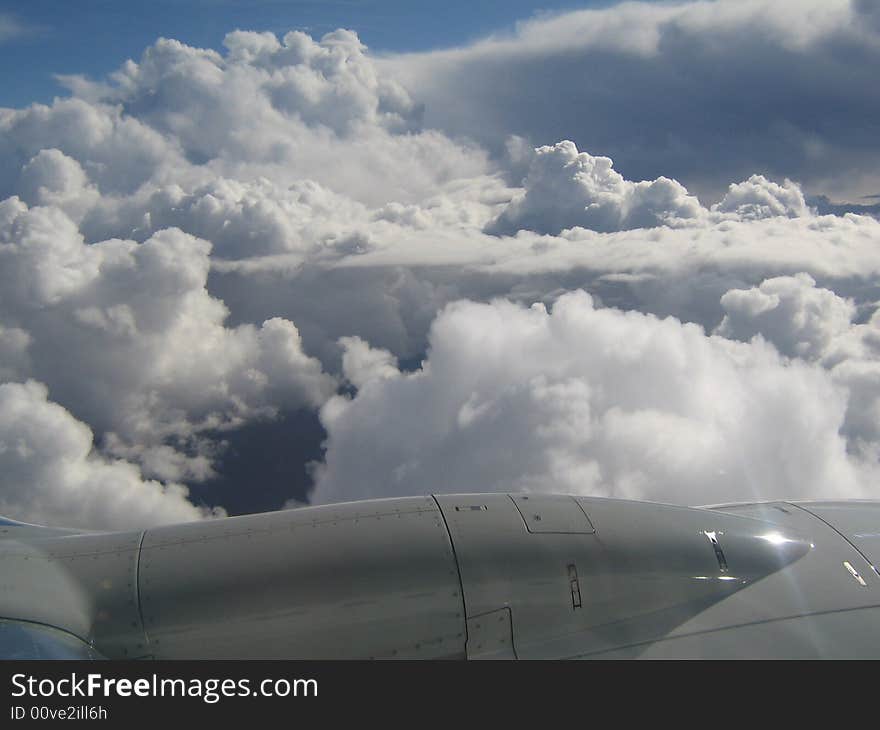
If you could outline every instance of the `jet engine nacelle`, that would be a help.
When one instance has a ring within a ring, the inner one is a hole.
[[[849,633],[875,620],[880,579],[860,551],[806,508],[784,503],[706,509],[604,499],[532,494],[465,494],[354,502],[156,528],[142,532],[98,534],[9,526],[0,537],[0,569],[6,589],[0,596],[0,643],[30,621],[62,630],[93,651],[115,658],[564,658],[628,656],[880,655],[878,632],[845,645],[815,638],[846,611]],[[774,628],[782,627],[783,643],[772,641]]]

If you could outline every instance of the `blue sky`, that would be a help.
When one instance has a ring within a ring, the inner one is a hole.
[[[363,41],[375,51],[412,51],[457,45],[488,34],[512,28],[517,21],[542,13],[611,5],[608,0],[483,0],[476,2],[453,0],[438,5],[402,0],[153,0],[149,2],[124,2],[120,0],[2,0],[0,8],[0,40],[0,106],[19,107],[34,101],[48,102],[62,90],[52,76],[57,73],[99,76],[118,67],[127,58],[137,59],[145,47],[162,35],[201,47],[219,47],[226,32],[234,29],[269,30],[281,35],[291,29],[302,29],[317,37],[342,26],[356,30]]]

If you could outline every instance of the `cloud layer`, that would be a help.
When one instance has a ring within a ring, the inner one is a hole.
[[[783,358],[765,343],[741,344],[706,335],[699,326],[632,312],[596,308],[590,297],[582,292],[563,295],[549,312],[540,304],[527,309],[501,300],[487,304],[463,302],[448,306],[432,325],[429,355],[418,372],[396,372],[381,352],[367,358],[359,343],[346,342],[349,378],[360,385],[356,398],[335,397],[321,409],[329,437],[326,464],[319,469],[315,499],[331,501],[346,497],[355,481],[360,491],[373,496],[430,491],[543,491],[659,500],[680,503],[705,503],[775,494],[781,498],[820,496],[833,484],[837,495],[855,497],[870,494],[858,463],[847,458],[845,441],[839,433],[847,397],[821,369]],[[381,368],[364,368],[366,360],[383,363]]]
[[[873,70],[880,62],[880,30],[875,3],[870,0],[707,0],[658,4],[625,3],[520,22],[513,34],[496,36],[461,48],[403,55],[383,60],[383,65],[426,103],[425,122],[454,134],[466,134],[499,151],[509,133],[526,137],[537,145],[572,138],[580,148],[610,156],[630,179],[651,179],[667,174],[709,199],[718,199],[728,183],[758,172],[776,179],[787,177],[803,182],[811,193],[849,201],[880,191],[877,149],[869,140],[877,138],[880,98],[873,91]]]
[[[223,515],[222,510],[212,512],[194,507],[187,499],[187,490],[182,484],[145,480],[137,468],[125,461],[106,458],[94,453],[91,430],[62,407],[48,400],[46,387],[32,380],[22,384],[5,382],[0,388],[0,513],[26,517],[35,523],[98,529],[138,528],[145,523],[156,524],[190,521],[211,515]]]
[[[569,228],[580,227],[603,232],[656,227],[662,225],[673,226],[700,216],[704,210],[698,201],[677,181],[662,177],[656,180],[637,183],[626,180],[612,168],[612,160],[579,152],[572,141],[563,141],[555,145],[540,147],[532,152],[527,175],[523,181],[524,193],[517,196],[485,230],[490,233],[511,235],[522,229],[554,234]]]
[[[264,431],[322,420],[326,452],[298,456],[315,478],[315,492],[284,495],[279,501],[321,501],[435,491],[533,489],[697,502],[793,496],[869,496],[880,448],[879,222],[813,196],[869,194],[876,174],[873,85],[863,81],[880,44],[880,24],[867,3],[750,1],[624,6],[526,22],[512,35],[445,52],[376,59],[350,30],[320,37],[235,31],[217,52],[162,38],[106,79],[65,78],[71,94],[51,104],[0,110],[0,461],[0,512],[20,519],[100,527],[143,525],[218,515],[208,488],[228,459],[227,436],[264,433],[233,472],[256,475],[290,451]],[[323,435],[309,432],[300,441],[317,444]]]

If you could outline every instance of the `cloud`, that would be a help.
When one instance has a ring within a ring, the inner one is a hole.
[[[56,100],[51,106],[36,104],[21,110],[0,109],[0,159],[3,163],[0,174],[0,195],[7,196],[15,194],[20,171],[45,149],[56,149],[79,164],[104,194],[124,194],[132,192],[149,180],[169,176],[179,178],[186,175],[187,164],[176,141],[161,134],[123,111],[122,107],[90,102],[80,97]]]
[[[361,388],[369,382],[393,377],[399,375],[397,358],[391,353],[386,350],[370,347],[368,343],[358,337],[340,338],[340,344],[344,352],[342,359],[342,369],[347,380],[357,388]]]
[[[207,516],[180,487],[185,483],[211,505],[213,483],[236,510],[248,508],[243,475],[266,475],[278,460],[298,486],[285,494],[282,475],[259,507],[307,498],[305,463],[320,455],[319,411],[328,433],[326,462],[316,468],[318,501],[441,489],[535,489],[601,493],[693,502],[787,496],[869,496],[869,477],[880,455],[880,379],[876,305],[880,298],[880,221],[814,197],[828,179],[840,195],[866,190],[875,172],[874,143],[852,119],[874,119],[867,81],[855,96],[850,58],[873,58],[878,27],[867,5],[749,3],[628,4],[523,23],[514,35],[420,56],[375,58],[351,30],[313,39],[303,34],[230,33],[221,53],[162,38],[106,79],[65,78],[71,97],[0,113],[0,385],[80,435],[70,458],[42,443],[15,486],[0,484],[7,511],[29,519],[110,525],[120,513],[74,510],[76,500],[90,504],[82,474],[124,472],[132,494],[171,494],[183,520]],[[58,510],[41,512],[42,462],[53,464]],[[145,524],[167,520],[146,508],[131,514]]]
[[[844,0],[717,0],[668,3],[629,3],[546,16],[520,23],[511,35],[498,35],[455,49],[406,54],[383,59],[382,66],[425,102],[425,123],[454,135],[468,135],[500,154],[506,135],[517,134],[539,145],[570,138],[582,149],[611,157],[629,179],[675,178],[707,200],[720,199],[728,183],[758,173],[777,179],[787,177],[800,181],[810,194],[824,194],[841,201],[878,191],[878,153],[871,140],[877,137],[878,97],[871,93],[874,69],[880,62],[880,31],[873,3]]]
[[[781,185],[769,180],[761,175],[752,175],[749,179],[740,183],[731,184],[725,197],[712,209],[721,212],[733,213],[738,219],[759,219],[777,216],[797,217],[810,215],[812,211],[808,206],[799,185],[787,179]]]
[[[806,273],[791,277],[779,277],[763,281],[757,288],[731,290],[723,296],[721,302],[727,313],[716,330],[719,335],[743,341],[767,340],[785,355],[814,362],[825,368],[834,383],[847,390],[850,395],[844,422],[840,430],[847,437],[848,450],[868,462],[876,463],[880,457],[880,331],[880,311],[873,302],[864,306],[871,312],[866,322],[857,323],[858,310],[853,301],[820,286]]]
[[[219,177],[185,191],[178,183],[157,187],[124,199],[115,198],[98,200],[82,222],[83,234],[92,241],[117,234],[126,234],[141,242],[156,232],[171,227],[179,228],[212,242],[213,252],[220,258],[241,259],[285,253],[319,254],[324,247],[331,250],[366,217],[366,207],[349,198],[335,193],[311,180],[302,180],[280,187],[264,177],[244,181]]]
[[[427,222],[416,226],[383,218],[351,224],[356,247],[325,246],[320,255],[289,254],[222,261],[212,272],[211,287],[246,322],[277,314],[295,321],[308,348],[328,366],[338,366],[334,343],[339,337],[357,336],[406,360],[423,354],[429,324],[443,305],[460,298],[485,301],[495,297],[551,303],[563,292],[585,287],[605,302],[700,323],[709,330],[718,325],[725,313],[719,299],[730,289],[757,286],[766,278],[807,272],[824,286],[866,303],[880,297],[876,276],[880,273],[880,224],[870,216],[777,216],[741,219],[735,214],[708,210],[677,228],[665,225],[604,233],[575,226],[555,236],[522,229],[512,236],[486,234],[483,230],[507,203],[482,205],[482,212],[464,225],[426,205],[409,211]]]
[[[34,206],[54,206],[65,212],[71,219],[78,221],[93,207],[99,202],[100,195],[96,187],[91,183],[80,164],[56,148],[41,149],[22,168],[16,188],[17,193],[25,203]]]
[[[708,220],[757,220],[782,216],[793,218],[813,215],[798,184],[786,179],[781,185],[760,175],[753,175],[743,182],[731,184],[725,196],[708,210],[677,181],[662,177],[651,181],[631,182],[613,169],[611,159],[580,152],[572,141],[563,141],[554,145],[518,152],[517,165],[528,165],[522,192],[516,193],[500,215],[486,226],[485,232],[497,235],[512,235],[521,230],[557,234],[566,229],[579,227],[601,232],[609,232],[667,226],[672,228],[703,225]]]
[[[550,312],[540,304],[527,309],[501,300],[487,304],[459,302],[446,308],[432,325],[429,354],[419,371],[390,375],[384,366],[380,376],[365,380],[359,367],[350,379],[362,383],[355,397],[335,396],[320,411],[329,436],[325,464],[317,468],[316,502],[345,500],[352,497],[468,491],[538,491],[653,499],[681,503],[710,503],[731,498],[804,497],[823,495],[867,496],[871,486],[861,465],[847,457],[845,441],[839,433],[847,398],[821,368],[782,359],[773,348],[759,342],[744,344],[706,335],[699,326],[643,314],[596,307],[588,295],[578,291],[559,298]]]
[[[369,203],[406,202],[456,178],[472,176],[486,170],[485,153],[475,146],[456,143],[438,132],[420,129],[421,108],[395,80],[379,72],[354,32],[340,29],[316,41],[299,31],[290,32],[280,40],[272,34],[236,31],[225,37],[226,53],[191,47],[171,39],[160,39],[136,62],[128,61],[104,83],[77,77],[63,77],[75,96],[47,107],[38,105],[0,117],[0,127],[12,143],[5,152],[14,168],[49,142],[74,159],[102,164],[90,173],[103,191],[134,190],[146,181],[203,184],[218,176],[247,180],[262,176],[283,185],[307,178]]]
[[[853,301],[840,297],[830,290],[816,287],[815,279],[802,273],[792,277],[777,277],[763,281],[760,286],[745,290],[735,289],[728,291],[720,300],[726,314],[715,332],[728,338],[746,341],[759,334],[770,340],[784,355],[816,360],[825,353],[834,339],[849,330],[855,313]]]
[[[336,389],[334,379],[322,372],[320,364],[303,352],[298,331],[290,321],[272,317],[258,325],[224,326],[228,308],[206,291],[210,244],[173,228],[158,232],[142,244],[116,239],[86,245],[73,222],[57,207],[30,207],[13,197],[0,204],[0,269],[0,316],[6,324],[6,336],[21,352],[18,373],[47,383],[55,399],[110,439],[109,444],[129,446],[126,456],[145,448],[144,465],[163,463],[167,468],[154,472],[163,478],[178,479],[205,474],[202,456],[193,455],[194,469],[181,469],[187,459],[158,459],[154,450],[170,438],[198,450],[200,432],[231,427],[251,419],[272,417],[279,409],[317,406]]]
[[[0,326],[0,382],[20,379],[22,373],[29,371],[30,365],[27,351],[31,341],[31,337],[27,331],[19,328]]]
[[[10,517],[31,520],[38,523],[100,529],[132,529],[161,524],[195,520],[208,516],[222,516],[223,512],[194,507],[187,499],[187,490],[183,485],[144,480],[137,468],[123,461],[105,458],[93,450],[92,431],[62,407],[48,399],[46,386],[31,380],[24,383],[0,383],[0,513]]]
[[[544,233],[557,233],[577,226],[603,232],[655,227],[659,225],[676,225],[679,221],[696,218],[705,212],[698,200],[676,181],[664,178],[636,183],[628,181],[613,169],[610,158],[592,156],[584,152],[579,153],[574,143],[565,140],[552,146],[540,147],[534,151],[527,175],[523,182],[524,193],[517,196],[487,228],[487,232],[497,234],[512,234],[524,228]]]
[[[27,34],[33,30],[29,26],[24,24],[11,14],[5,13],[0,13],[0,43],[6,42]]]

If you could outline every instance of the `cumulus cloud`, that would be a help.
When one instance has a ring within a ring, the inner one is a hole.
[[[70,98],[0,112],[0,378],[10,403],[28,403],[76,445],[54,453],[30,431],[16,487],[3,480],[0,509],[33,521],[129,525],[208,516],[183,489],[223,478],[224,442],[260,438],[259,448],[237,448],[265,463],[290,456],[285,440],[319,411],[328,433],[326,463],[317,465],[317,500],[454,489],[538,489],[702,502],[752,497],[866,495],[866,477],[880,456],[880,353],[875,304],[880,298],[880,221],[829,203],[812,207],[816,192],[865,190],[876,171],[874,137],[851,119],[874,119],[865,68],[849,69],[852,53],[873,57],[878,26],[866,4],[789,4],[752,1],[647,6],[635,3],[527,22],[508,38],[496,37],[455,51],[376,59],[351,30],[313,39],[302,33],[231,32],[219,52],[162,38],[106,79],[65,78]],[[118,472],[129,513],[73,509]],[[319,458],[320,433],[309,432],[301,462]],[[9,420],[4,443],[15,443],[16,420]],[[813,102],[833,87],[836,104]],[[799,74],[806,65],[817,71],[808,84]]]
[[[526,164],[527,173],[522,182],[522,191],[515,194],[499,215],[484,228],[487,233],[498,235],[513,235],[525,229],[542,233],[557,234],[566,229],[580,227],[600,232],[607,232],[660,227],[692,227],[724,220],[748,221],[777,217],[797,218],[814,215],[816,211],[808,206],[800,186],[787,178],[781,185],[761,175],[752,175],[745,181],[731,184],[721,201],[707,209],[678,182],[664,177],[650,181],[632,182],[614,170],[612,159],[579,151],[573,142],[566,140],[551,146],[543,146],[533,150],[517,151],[516,166]]]
[[[48,384],[55,398],[100,432],[132,447],[160,447],[167,438],[187,443],[204,430],[231,427],[253,418],[273,416],[279,408],[315,407],[335,390],[334,381],[302,349],[299,333],[293,323],[276,317],[257,325],[224,326],[228,308],[206,291],[210,244],[173,228],[157,233],[141,244],[117,239],[86,245],[73,222],[57,207],[29,207],[14,197],[0,203],[0,289],[0,315],[6,325],[3,339],[27,357],[27,367],[20,363],[17,370]],[[197,455],[195,471],[164,469],[159,476],[177,479],[205,472]]]
[[[22,168],[45,149],[55,149],[77,162],[104,194],[131,193],[150,179],[184,174],[187,166],[178,143],[123,112],[122,107],[90,102],[78,97],[57,100],[50,106],[35,104],[20,110],[0,109],[0,195],[7,196],[14,194]]]
[[[791,277],[777,277],[763,281],[757,288],[731,290],[723,296],[721,302],[727,313],[716,331],[723,336],[744,341],[766,339],[785,355],[815,362],[827,370],[832,380],[850,394],[842,431],[848,438],[848,450],[875,464],[880,456],[880,330],[880,312],[873,304],[867,305],[872,311],[866,323],[855,322],[858,311],[853,301],[820,286],[806,273]]]
[[[541,491],[656,499],[682,503],[710,503],[729,498],[800,497],[823,495],[832,483],[841,495],[866,496],[870,489],[858,465],[847,458],[845,441],[839,433],[847,397],[820,368],[781,359],[773,348],[759,343],[744,344],[706,335],[700,327],[638,313],[599,308],[581,291],[560,297],[550,312],[540,304],[527,309],[501,300],[487,304],[460,302],[445,309],[432,326],[429,354],[421,369],[411,373],[382,374],[364,382],[355,397],[336,396],[320,411],[329,435],[326,463],[319,468],[315,500],[336,501],[357,493],[377,495],[467,491]]]
[[[378,348],[373,348],[366,342],[358,337],[346,337],[339,340],[344,352],[342,359],[342,370],[347,380],[357,388],[361,388],[371,381],[394,377],[399,374],[397,358],[389,351]]]
[[[112,87],[95,91],[108,100],[123,102],[128,112],[148,122],[153,127],[179,138],[190,155],[210,157],[226,147],[244,143],[239,134],[247,122],[284,124],[285,113],[300,119],[307,125],[327,127],[338,133],[349,134],[361,123],[396,129],[407,129],[417,125],[419,110],[402,86],[378,75],[356,34],[344,29],[326,34],[318,43],[300,31],[289,32],[280,41],[274,34],[234,31],[224,38],[225,56],[212,50],[192,48],[172,39],[161,39],[146,51],[139,63],[127,63],[114,75]],[[235,93],[244,95],[236,105],[230,104]]]
[[[793,277],[778,277],[765,280],[757,287],[745,290],[739,289],[729,290],[720,300],[726,314],[715,332],[731,339],[747,340],[760,333],[774,343],[781,352],[789,356],[816,359],[822,356],[836,337],[849,330],[855,311],[854,302],[836,295],[832,290],[816,287],[816,282],[810,275],[801,273]]]
[[[572,141],[563,141],[551,146],[544,146],[535,150],[523,185],[524,189],[486,229],[489,233],[512,234],[524,228],[544,233],[559,233],[564,229],[578,226],[604,232],[676,224],[680,221],[699,217],[704,211],[699,201],[677,182],[663,177],[652,181],[630,182],[612,168],[612,160],[606,157],[595,157],[585,152],[579,152]]]
[[[880,31],[874,2],[843,0],[718,0],[668,3],[626,3],[535,18],[518,24],[513,34],[498,35],[455,49],[406,54],[382,60],[383,67],[417,93],[426,106],[425,123],[454,134],[469,135],[500,153],[506,135],[517,134],[540,144],[562,139],[573,139],[578,147],[610,156],[630,180],[670,176],[707,199],[720,199],[729,183],[756,173],[801,181],[810,194],[827,194],[834,200],[853,200],[880,190],[876,144],[878,108],[871,69],[880,64]]]
[[[51,144],[82,163],[102,192],[131,192],[146,183],[174,183],[189,189],[219,176],[247,181],[263,176],[285,186],[306,178],[370,203],[405,202],[434,191],[437,185],[485,171],[485,153],[475,146],[457,143],[440,133],[420,128],[421,108],[403,87],[385,74],[380,74],[355,33],[340,29],[316,41],[301,32],[289,32],[280,41],[274,34],[237,31],[225,37],[226,52],[195,48],[164,37],[148,48],[138,62],[128,61],[106,81],[92,81],[79,77],[64,77],[74,98],[1,113],[0,128],[8,143],[0,146],[0,157],[9,169],[16,169],[42,148]]]
[[[22,167],[16,189],[18,194],[25,203],[35,206],[53,206],[62,210],[72,219],[78,221],[99,201],[100,194],[94,185],[90,183],[81,165],[58,149],[50,148],[41,150]]]
[[[367,216],[365,206],[307,179],[295,182],[288,186],[280,186],[265,178],[243,181],[220,177],[186,190],[177,184],[163,186],[123,199],[101,199],[91,209],[80,227],[88,240],[96,240],[115,235],[125,235],[141,241],[166,228],[175,227],[212,242],[212,250],[217,257],[239,259],[286,253],[319,254],[324,247],[329,249],[356,230],[356,225]]]
[[[119,529],[195,520],[208,516],[221,516],[224,512],[195,507],[187,499],[188,490],[182,485],[145,480],[136,467],[129,463],[104,457],[94,451],[91,430],[62,407],[48,399],[47,387],[34,381],[0,384],[0,512],[7,516],[40,523],[75,527]]]
[[[740,183],[731,184],[725,196],[717,205],[713,206],[713,210],[732,213],[741,219],[757,219],[778,216],[796,217],[810,215],[812,211],[808,206],[799,185],[787,179],[781,185],[769,180],[761,175],[752,175],[749,179]]]
[[[756,286],[769,277],[807,272],[823,285],[858,298],[859,302],[880,298],[877,279],[880,268],[880,224],[867,216],[775,216],[755,220],[711,211],[681,227],[661,226],[603,233],[579,227],[567,229],[557,236],[521,230],[511,237],[486,234],[482,229],[492,218],[473,216],[466,225],[426,207],[420,209],[431,222],[423,228],[381,219],[359,225],[357,244],[347,251],[338,246],[324,248],[324,255],[304,258],[300,253],[224,262],[213,270],[210,286],[242,318],[253,321],[278,314],[296,321],[307,347],[331,367],[339,365],[332,355],[337,338],[355,335],[408,361],[424,352],[428,326],[439,308],[458,298],[485,300],[501,295],[518,301],[552,301],[565,291],[584,287],[615,306],[672,315],[714,329],[725,314],[719,300],[729,289]],[[483,210],[503,210],[503,203],[483,205]]]

